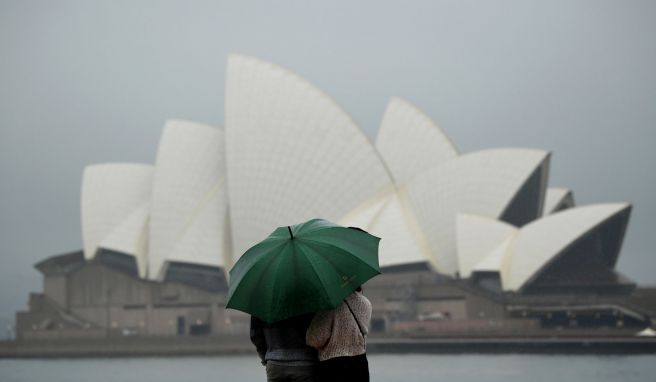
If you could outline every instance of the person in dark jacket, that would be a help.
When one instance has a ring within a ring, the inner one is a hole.
[[[273,323],[267,323],[255,317],[251,317],[250,339],[255,346],[262,363],[266,368],[267,382],[311,382],[316,380],[317,376],[318,355],[316,350],[306,344],[306,332],[312,321],[314,313],[291,318]]]

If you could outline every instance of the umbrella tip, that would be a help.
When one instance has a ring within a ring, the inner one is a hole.
[[[290,236],[291,239],[294,239],[294,235],[293,237],[292,231],[290,226],[288,226],[288,229]]]

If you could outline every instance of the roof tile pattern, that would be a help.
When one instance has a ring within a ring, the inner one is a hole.
[[[409,200],[428,241],[435,268],[443,273],[452,274],[459,272],[456,239],[456,217],[458,213],[467,213],[495,219],[499,218],[515,195],[519,193],[531,174],[550,157],[547,151],[527,149],[491,149],[464,155],[424,172],[413,180],[407,187]]]
[[[412,104],[398,97],[393,97],[388,104],[377,136],[376,147],[390,168],[396,182],[401,185],[406,183],[423,171],[457,157],[458,153],[456,148],[442,129],[428,116]]]
[[[370,141],[348,115],[327,95],[300,77],[276,65],[253,58],[231,54],[228,63],[226,97],[226,125],[228,182],[234,250],[237,257],[271,232],[275,227],[294,224],[317,217],[336,221],[353,209],[389,191],[392,185],[388,171]]]
[[[139,256],[141,248],[136,240],[145,228],[146,219],[141,219],[141,211],[147,208],[152,189],[153,167],[149,165],[126,163],[88,165],[84,171],[82,179],[81,213],[82,233],[85,259],[92,259],[101,243],[115,247],[119,247],[129,254]],[[120,229],[116,231],[117,227],[129,225],[128,233]]]
[[[202,124],[187,121],[171,120],[165,124],[158,151],[153,186],[149,241],[148,278],[162,280],[165,262],[175,260],[183,260],[193,263],[217,266],[224,266],[222,254],[224,238],[223,226],[227,213],[227,190],[225,172],[224,134],[221,129]]]

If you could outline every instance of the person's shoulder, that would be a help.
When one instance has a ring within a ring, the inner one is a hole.
[[[354,295],[355,295],[354,298],[355,301],[362,306],[369,308],[371,307],[371,303],[369,300],[363,293],[359,292],[355,292]]]
[[[350,296],[351,296],[355,299],[360,300],[366,300],[368,301],[367,297],[365,296],[363,292],[354,291]]]

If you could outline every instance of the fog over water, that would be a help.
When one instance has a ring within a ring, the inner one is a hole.
[[[301,1],[92,1],[0,0],[0,325],[13,319],[14,311],[25,308],[29,291],[40,291],[41,277],[32,265],[47,256],[81,248],[79,205],[81,171],[88,164],[112,161],[153,163],[164,120],[176,116],[222,126],[226,59],[228,52],[241,52],[281,64],[299,73],[334,97],[373,139],[389,96],[401,96],[420,107],[443,127],[463,153],[491,147],[531,147],[552,150],[550,185],[573,188],[577,204],[629,201],[635,206],[617,269],[642,284],[656,284],[656,234],[656,178],[654,174],[656,134],[656,2],[646,1],[385,1],[380,0],[307,2]]]
[[[378,382],[393,382],[404,381],[421,382],[444,381],[471,382],[510,382],[515,381],[548,382],[559,381],[630,382],[642,382],[651,380],[656,372],[656,356],[572,356],[518,355],[413,355],[369,355],[371,380]],[[125,382],[141,382],[146,381],[167,382],[198,381],[265,381],[264,369],[254,355],[234,357],[203,357],[64,360],[0,360],[0,376],[4,382],[86,382],[92,380],[98,382],[120,381]]]

